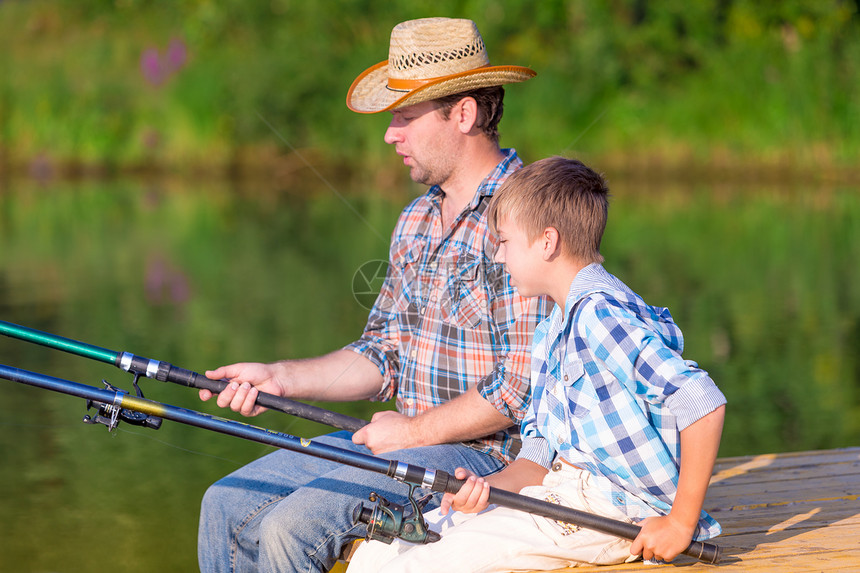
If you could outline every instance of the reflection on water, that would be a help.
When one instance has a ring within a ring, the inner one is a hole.
[[[239,192],[223,184],[156,187],[125,181],[12,186],[0,193],[0,318],[115,350],[134,352],[198,371],[237,360],[263,360],[314,355],[339,347],[360,334],[381,261],[387,257],[386,238],[406,197],[396,200],[362,192],[344,193],[350,205],[326,188],[279,195]],[[668,306],[686,334],[686,355],[708,370],[729,398],[722,456],[856,445],[860,436],[860,363],[854,355],[860,342],[860,293],[856,261],[860,259],[860,196],[857,189],[736,189],[703,184],[656,189],[617,181],[603,251],[609,268],[653,304]],[[158,432],[125,426],[114,434],[80,423],[84,401],[0,380],[4,399],[0,408],[3,503],[0,507],[0,533],[7,542],[0,558],[0,571],[42,570],[91,571],[109,554],[112,571],[187,571],[196,569],[196,528],[198,503],[208,483],[267,451],[262,446],[167,422]],[[0,337],[0,363],[93,384],[104,378],[129,390],[131,380],[112,366]],[[188,389],[148,380],[141,383],[148,398],[214,413]],[[302,436],[316,435],[326,428],[268,412],[253,423]],[[380,405],[334,405],[350,415],[369,417]]]

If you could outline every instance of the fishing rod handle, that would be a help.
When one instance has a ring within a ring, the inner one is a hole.
[[[141,374],[162,381],[166,381],[198,389],[206,389],[216,394],[224,390],[229,383],[225,380],[216,380],[210,379],[196,372],[174,366],[166,362],[153,360],[137,356],[124,352],[117,357],[116,365],[126,371]],[[355,432],[368,423],[364,420],[264,392],[259,392],[256,403],[267,408],[276,410],[344,430]]]
[[[641,526],[593,514],[504,490],[491,487],[488,503],[511,508],[595,530],[633,541],[641,531]],[[682,553],[706,563],[716,564],[720,559],[720,549],[717,545],[693,540]],[[439,484],[439,490],[434,486],[433,490],[456,494],[466,482],[442,471],[437,471],[436,480]]]

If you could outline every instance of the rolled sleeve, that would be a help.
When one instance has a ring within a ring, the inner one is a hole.
[[[685,383],[665,399],[665,404],[676,418],[678,430],[682,430],[726,403],[726,398],[709,376],[701,376],[696,378],[681,380]]]
[[[496,319],[498,344],[500,356],[491,374],[480,381],[477,388],[480,394],[500,412],[509,418],[516,424],[521,424],[530,400],[530,364],[532,335],[536,326],[545,317],[547,302],[543,297],[525,298],[513,292],[509,292],[507,297],[499,297],[494,300],[494,312]]]
[[[392,270],[393,266],[389,264],[389,270],[376,301],[371,311],[363,333],[360,339],[344,347],[365,357],[377,366],[383,379],[383,383],[380,392],[374,397],[370,399],[373,401],[386,401],[391,399],[396,395],[401,368],[399,352],[400,340],[400,333],[397,319],[392,310],[395,305],[396,282]]]
[[[540,436],[530,436],[522,438],[522,446],[516,459],[524,459],[540,465],[549,470],[556,453],[549,445],[549,442],[544,438]]]

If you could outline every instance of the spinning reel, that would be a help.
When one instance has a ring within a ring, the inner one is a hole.
[[[356,507],[353,513],[353,523],[364,523],[368,526],[366,540],[377,540],[390,544],[396,537],[412,543],[429,543],[437,541],[442,537],[437,533],[430,530],[423,518],[422,510],[426,505],[432,496],[427,495],[418,500],[414,498],[414,493],[418,486],[408,483],[409,489],[408,500],[410,505],[407,507],[391,502],[376,493],[371,493],[369,500],[377,504],[372,507],[366,507],[362,504]]]
[[[90,424],[103,424],[111,431],[117,427],[120,421],[135,425],[158,430],[163,420],[159,417],[119,407],[117,403],[111,404],[91,400],[87,400],[87,409],[98,407],[98,413],[92,417],[88,414],[84,416],[83,422]],[[140,375],[135,372],[133,383],[137,397],[144,398],[142,391],[137,383]],[[124,392],[102,379],[105,389],[116,393],[120,397]]]

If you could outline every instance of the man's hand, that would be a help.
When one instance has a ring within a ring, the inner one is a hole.
[[[694,531],[680,523],[670,515],[647,518],[641,522],[641,531],[632,544],[630,550],[632,555],[641,555],[643,559],[670,562],[687,548],[691,542]]]
[[[418,438],[414,419],[394,411],[381,411],[373,415],[370,423],[354,433],[352,440],[355,444],[364,445],[370,449],[376,455],[401,449],[423,445]]]
[[[254,403],[260,391],[279,396],[283,396],[285,392],[282,381],[277,378],[277,369],[274,364],[252,363],[237,363],[204,372],[207,377],[215,380],[226,379],[229,383],[225,389],[218,394],[216,402],[218,406],[224,408],[228,407],[232,410],[240,413],[245,416],[256,416],[267,409]],[[201,389],[199,393],[200,400],[207,401],[214,395],[209,390]]]

